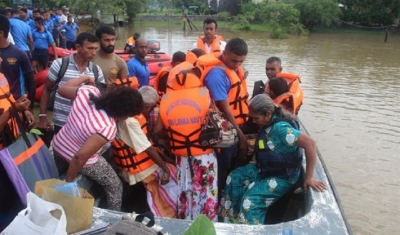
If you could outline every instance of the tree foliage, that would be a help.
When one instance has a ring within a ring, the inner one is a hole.
[[[263,2],[258,4],[250,3],[242,5],[241,12],[238,16],[245,15],[249,17],[245,18],[251,22],[267,24],[270,28],[270,36],[273,38],[281,38],[286,37],[287,33],[301,34],[305,33],[303,26],[299,24],[300,14],[299,10],[296,9],[293,4],[287,3],[278,2],[274,3]]]
[[[393,24],[395,19],[399,18],[400,14],[400,0],[382,0],[378,1],[374,0],[344,0],[342,3],[344,4],[343,13],[344,13],[343,20],[349,22],[366,26],[376,26],[389,25]]]
[[[92,15],[92,18],[96,18],[97,11],[100,11],[102,13],[109,14],[118,15],[126,13],[131,21],[133,20],[136,14],[142,11],[144,5],[146,4],[147,0],[98,0],[94,1],[86,0],[41,0],[42,4],[46,7],[51,8],[55,7],[68,6],[71,11],[77,14],[80,13],[88,13]]]
[[[295,7],[300,13],[300,22],[311,32],[315,25],[321,25],[330,26],[335,23],[339,23],[342,14],[339,6],[336,0],[289,0],[287,1],[293,3]]]

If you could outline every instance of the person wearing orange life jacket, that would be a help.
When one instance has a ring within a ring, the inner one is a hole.
[[[161,69],[154,78],[154,87],[156,90],[159,96],[159,100],[160,102],[162,97],[166,92],[166,88],[168,76],[173,67],[174,67],[183,62],[187,59],[185,53],[178,51],[173,54],[172,61],[170,66],[166,66],[162,68]]]
[[[288,93],[282,96],[277,100],[275,96],[271,96],[270,92],[269,81],[265,86],[265,92],[270,95],[273,100],[279,104],[284,100],[289,100],[290,104],[290,111],[295,115],[297,115],[299,111],[302,104],[304,98],[304,94],[302,89],[300,85],[301,81],[299,76],[295,74],[287,73],[283,73],[281,65],[281,59],[277,57],[269,57],[266,62],[266,74],[269,80],[270,80],[276,77],[280,77],[286,80],[288,87]]]
[[[198,141],[202,125],[208,112],[211,99],[207,88],[200,86],[200,82],[187,81],[187,87],[177,90],[170,91],[164,95],[161,101],[159,118],[154,129],[155,133],[169,141],[171,152],[176,156],[176,161],[178,184],[178,218],[181,219],[191,220],[195,219],[198,215],[203,214],[213,221],[217,221],[218,199],[218,187],[217,189],[218,175],[216,172],[218,168],[217,158],[212,148],[203,148]],[[198,77],[191,76],[186,79],[198,81]]]
[[[211,97],[215,102],[220,111],[224,113],[228,121],[232,123],[238,133],[239,141],[239,145],[221,149],[217,154],[219,167],[218,171],[219,175],[219,189],[222,190],[225,185],[226,178],[232,166],[237,164],[233,159],[237,156],[240,160],[244,160],[248,147],[246,138],[240,127],[247,119],[248,111],[248,95],[245,74],[241,65],[246,58],[248,50],[246,42],[239,38],[229,40],[222,55],[216,58],[212,55],[206,55],[198,59],[197,64],[203,71],[201,79],[209,90]]]
[[[9,83],[3,72],[4,67],[1,66],[3,62],[1,54],[2,54],[2,50],[0,50],[0,129],[3,133],[8,132],[7,136],[4,135],[0,136],[0,146],[3,147],[7,146],[13,142],[17,138],[19,133],[15,120],[11,111],[11,107],[14,103],[18,112],[23,112],[25,116],[30,127],[35,124],[34,117],[32,113],[29,110],[31,103],[26,94],[21,96],[19,99],[15,100],[13,95],[12,95]],[[7,40],[8,34],[10,30],[10,24],[8,18],[3,15],[0,15],[0,48],[9,47],[9,43]]]
[[[7,79],[5,77],[1,72],[0,75],[0,130],[2,134],[0,136],[0,150],[9,145],[17,139],[19,133],[17,124],[15,118],[13,118],[13,114],[11,110],[12,102],[15,102],[10,90]],[[30,105],[30,100],[26,99],[28,102]],[[0,57],[0,63],[2,61]]]
[[[186,61],[183,62],[173,68],[170,72],[168,76],[168,78],[166,86],[166,91],[167,93],[172,90],[180,89],[185,88],[184,84],[185,80],[180,80],[184,83],[177,83],[177,76],[184,71],[191,70],[197,62],[198,57],[199,57],[205,54],[204,50],[198,49],[192,49],[191,51],[187,52],[186,57]],[[196,84],[195,86],[200,86]]]
[[[144,105],[142,113],[133,117],[117,122],[118,129],[116,138],[112,142],[115,163],[121,171],[120,175],[124,181],[130,185],[134,185],[139,182],[143,182],[147,192],[147,198],[148,204],[152,212],[157,216],[175,218],[177,214],[177,209],[176,200],[177,196],[176,168],[171,164],[166,164],[155,148],[147,137],[147,124],[146,117],[155,106],[158,100],[158,96],[154,88],[147,86],[142,86],[139,90],[142,96]]]
[[[135,42],[139,37],[140,39],[140,35],[139,33],[135,33],[131,36],[133,37],[129,37],[124,47],[124,52],[127,53],[134,54],[135,52]]]
[[[226,43],[223,38],[222,36],[216,35],[217,25],[218,27],[217,23],[214,19],[208,18],[204,20],[203,24],[203,28],[204,36],[199,36],[197,42],[194,43],[192,49],[198,48],[204,50],[205,54],[214,53],[221,53],[225,49]]]
[[[294,115],[297,115],[299,111],[302,104],[303,98],[304,98],[302,88],[301,90],[299,79],[295,79],[290,82],[284,78],[290,78],[290,76],[280,77],[281,74],[284,75],[283,73],[278,73],[279,77],[271,78],[268,83],[269,89],[269,96],[274,100],[275,104],[280,105],[285,109],[290,112]],[[291,75],[293,74],[288,74]]]

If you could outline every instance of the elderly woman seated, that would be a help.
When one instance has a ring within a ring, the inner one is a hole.
[[[121,210],[122,196],[122,183],[113,169],[105,159],[100,154],[101,148],[114,139],[117,131],[116,122],[124,120],[130,117],[141,113],[143,106],[143,99],[139,92],[131,88],[122,88],[111,92],[107,92],[102,96],[98,88],[94,87],[94,78],[86,75],[79,78],[71,80],[59,87],[58,92],[63,97],[74,100],[73,104],[66,123],[61,129],[59,133],[53,138],[53,146],[55,154],[55,159],[60,175],[66,171],[66,181],[71,183],[79,173],[85,175],[96,182],[103,187],[106,195],[108,209],[117,210]]]
[[[258,125],[261,129],[258,134],[255,144],[255,149],[256,163],[252,163],[236,169],[229,174],[223,196],[221,200],[221,215],[226,222],[250,224],[262,224],[266,215],[268,207],[294,187],[300,176],[300,167],[302,167],[302,151],[298,148],[304,148],[306,160],[306,169],[304,185],[306,191],[309,186],[318,191],[324,191],[326,187],[324,183],[313,178],[313,174],[316,161],[316,144],[314,140],[306,134],[299,130],[294,116],[281,108],[280,106],[276,106],[271,98],[266,94],[260,94],[253,97],[249,104],[249,114],[253,119],[254,123]]]

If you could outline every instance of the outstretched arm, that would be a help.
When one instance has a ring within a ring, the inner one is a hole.
[[[314,178],[313,175],[316,162],[316,142],[309,136],[303,133],[301,133],[297,141],[297,145],[305,149],[306,161],[306,177],[304,186],[305,190],[306,193],[309,186],[310,186],[315,190],[321,192],[322,192],[326,189],[326,185],[322,182]]]
[[[74,79],[72,79],[68,81],[58,88],[58,93],[65,98],[73,100],[76,98],[76,94],[79,87],[83,84],[93,85],[95,84],[94,79],[92,76],[88,76],[87,75]]]
[[[238,157],[242,157],[241,158],[246,156],[247,152],[248,145],[247,140],[245,136],[239,127],[230,109],[229,110],[228,100],[224,100],[220,101],[215,101],[216,105],[220,111],[224,113],[227,119],[233,126],[237,131],[239,138],[239,150]]]

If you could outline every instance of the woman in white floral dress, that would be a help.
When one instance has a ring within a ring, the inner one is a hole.
[[[193,88],[187,88],[179,90],[173,90],[164,95],[160,103],[160,115],[154,128],[154,132],[161,136],[168,137],[165,143],[169,143],[169,147],[172,154],[176,157],[177,180],[178,188],[177,215],[178,219],[193,220],[199,215],[202,214],[206,216],[211,220],[216,221],[218,213],[218,190],[217,186],[218,174],[218,165],[216,156],[212,147],[205,148],[199,145],[199,136],[202,125],[209,109],[210,97],[208,90],[204,87],[198,87],[193,85]],[[198,81],[197,77],[186,76],[186,86],[197,83],[193,83],[188,82],[190,78],[194,79]]]
[[[225,222],[252,224],[263,224],[267,211],[268,207],[294,187],[300,176],[300,168],[302,164],[302,156],[300,148],[304,148],[306,157],[307,169],[306,167],[305,190],[310,186],[317,191],[324,191],[326,187],[325,184],[313,178],[313,173],[316,160],[316,143],[312,138],[298,130],[298,126],[293,116],[274,104],[272,100],[265,94],[261,94],[254,97],[249,104],[249,114],[257,125],[262,128],[258,135],[255,146],[256,156],[256,162],[238,168],[231,172],[227,180],[223,196],[221,200],[221,214]]]

